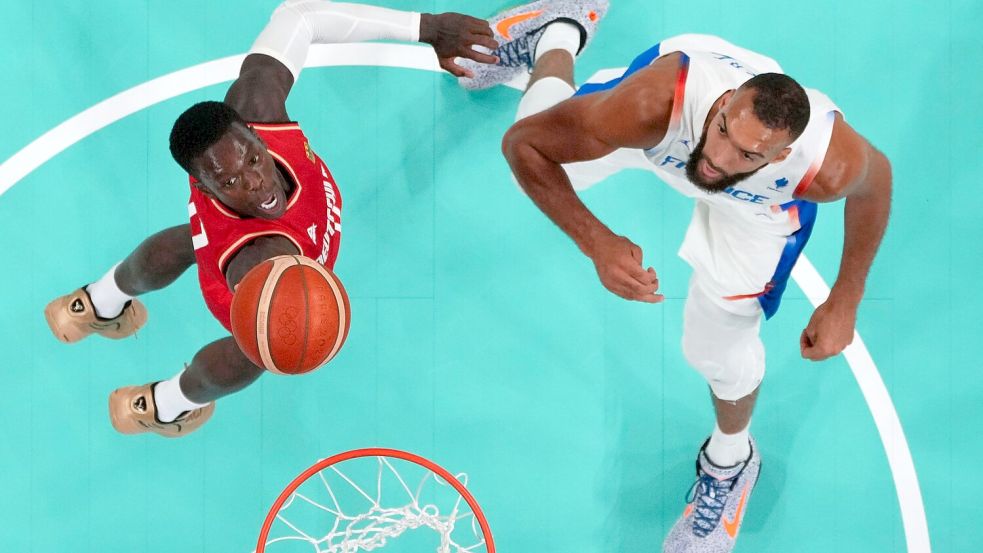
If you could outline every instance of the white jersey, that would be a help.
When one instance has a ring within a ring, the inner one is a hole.
[[[709,194],[687,180],[685,166],[694,147],[699,143],[708,114],[714,103],[726,92],[737,88],[756,74],[768,72],[784,73],[778,63],[769,58],[734,45],[717,37],[705,35],[683,35],[661,42],[659,56],[679,51],[690,58],[675,92],[677,100],[667,133],[659,145],[643,152],[662,179],[683,194],[727,209],[742,218],[748,218],[772,228],[779,234],[787,235],[799,229],[795,210],[790,212],[783,208],[807,188],[820,169],[830,141],[835,113],[840,110],[825,94],[813,89],[806,89],[810,104],[810,119],[804,132],[791,146],[791,152],[785,160],[766,166],[753,175],[720,193]]]

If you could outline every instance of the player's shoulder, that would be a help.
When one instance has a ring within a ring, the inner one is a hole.
[[[316,162],[314,153],[310,146],[309,141],[300,124],[295,121],[269,123],[259,122],[249,122],[249,126],[266,145],[271,153],[290,158],[297,156],[305,157],[312,163]]]
[[[855,187],[865,179],[871,163],[875,157],[884,155],[878,151],[861,135],[846,122],[841,113],[836,112],[829,144],[819,170],[814,180],[800,196],[804,199],[822,202],[834,201],[848,196]]]
[[[672,52],[656,59],[652,63],[628,76],[617,86],[596,97],[599,105],[606,106],[605,112],[619,114],[618,119],[637,122],[644,126],[667,127],[676,102],[682,102],[677,93],[686,77],[686,55],[680,52]]]

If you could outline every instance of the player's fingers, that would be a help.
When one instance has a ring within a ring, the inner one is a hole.
[[[651,295],[655,293],[658,289],[657,283],[642,284],[635,282],[630,283],[633,291],[636,295]]]
[[[490,37],[495,36],[490,25],[487,21],[468,16],[470,29],[472,33]]]
[[[499,57],[472,49],[466,49],[461,52],[461,57],[465,57],[481,63],[490,64],[495,64],[499,62]]]
[[[657,278],[654,271],[649,271],[643,268],[639,261],[632,259],[626,259],[623,265],[623,268],[629,276],[639,283],[645,285],[651,284],[657,282]]]
[[[648,303],[660,303],[665,300],[664,295],[652,293],[647,294],[639,295],[633,298],[636,302],[637,301]]]
[[[454,58],[440,58],[439,63],[440,67],[457,77],[463,77],[472,78],[474,74],[460,66],[454,62]]]
[[[493,36],[482,34],[474,33],[467,38],[471,38],[472,44],[479,44],[490,50],[498,49],[498,42]]]
[[[488,49],[490,51],[496,50],[499,46],[498,42],[491,36],[479,35],[471,35],[469,38],[472,44],[481,46]]]
[[[646,271],[650,276],[652,280],[650,281],[657,285],[658,287],[659,281],[656,271],[652,268],[653,267],[649,267]]]

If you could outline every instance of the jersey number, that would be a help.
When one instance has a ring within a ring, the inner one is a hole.
[[[204,247],[208,244],[208,240],[206,232],[200,218],[196,217],[197,213],[196,207],[193,202],[189,202],[188,206],[189,218],[191,221],[192,232],[194,232],[195,221],[201,232],[192,235],[193,248],[196,250]]]

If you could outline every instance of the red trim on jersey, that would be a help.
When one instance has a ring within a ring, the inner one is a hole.
[[[228,217],[235,219],[242,219],[239,215],[232,211],[220,201],[214,198],[209,198],[214,207],[222,214]]]
[[[302,190],[302,185],[294,169],[289,162],[281,156],[274,152],[268,150],[270,154],[288,170],[293,181],[296,187],[288,201],[285,211],[290,209],[297,201]]]
[[[686,83],[688,75],[689,62],[689,58],[686,54],[682,54],[680,60],[680,66],[676,83],[673,102],[673,108],[668,128],[673,129],[678,126],[681,120],[684,104]]]
[[[828,128],[828,135],[825,139],[825,146],[817,157],[812,163],[807,171],[795,188],[793,192],[793,196],[799,196],[807,190],[818,174],[822,166],[831,141],[832,131],[835,124],[835,116],[836,110],[827,112],[827,116],[830,120]]]
[[[249,124],[250,128],[266,131],[298,130],[300,130],[299,124],[295,122],[290,122],[286,123]]]
[[[799,196],[805,192],[812,183],[821,168],[825,155],[825,151],[813,161],[805,175],[802,178],[793,192],[793,196]]]
[[[231,330],[230,310],[233,298],[224,272],[233,257],[255,239],[266,236],[282,236],[288,239],[300,254],[318,261],[327,268],[332,268],[340,246],[342,201],[341,194],[325,164],[310,148],[306,137],[296,123],[251,126],[264,142],[284,179],[293,180],[293,189],[283,214],[275,220],[240,216],[207,195],[192,182],[189,212],[192,228],[197,230],[195,249],[199,281],[206,305],[219,322],[227,329]]]
[[[774,284],[770,282],[765,285],[765,289],[760,292],[750,294],[746,294],[729,296],[724,296],[723,299],[729,301],[736,301],[746,299],[752,299],[757,298],[766,294],[774,288]]]
[[[789,218],[790,223],[794,226],[796,232],[801,228],[801,223],[799,217],[799,210],[797,205],[791,205],[787,211]]]

